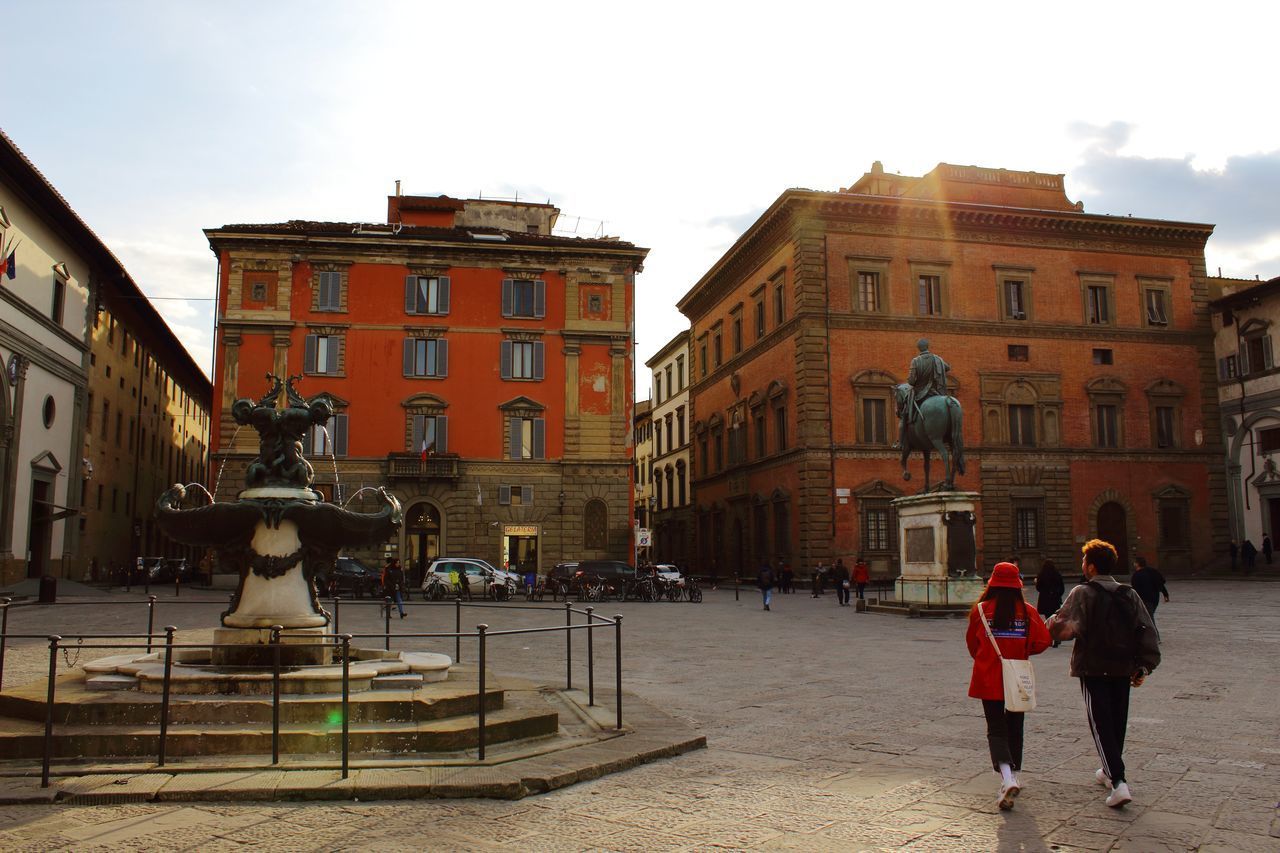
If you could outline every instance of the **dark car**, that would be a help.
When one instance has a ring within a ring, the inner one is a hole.
[[[325,578],[317,580],[320,591],[331,596],[346,593],[352,594],[358,598],[379,593],[381,574],[355,558],[346,556],[337,558],[334,568]]]

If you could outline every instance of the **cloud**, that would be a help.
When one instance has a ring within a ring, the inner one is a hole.
[[[757,207],[741,213],[718,216],[706,220],[706,226],[713,228],[723,228],[733,232],[735,238],[745,232],[760,216],[764,211],[765,207]]]

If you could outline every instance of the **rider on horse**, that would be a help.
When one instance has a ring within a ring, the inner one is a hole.
[[[919,417],[919,404],[932,396],[948,396],[947,380],[948,364],[940,357],[929,350],[929,341],[922,337],[917,343],[919,354],[912,360],[906,382],[911,386],[912,394],[902,402],[897,413],[900,419],[900,428],[899,441],[894,446],[895,450],[905,446],[908,426]]]

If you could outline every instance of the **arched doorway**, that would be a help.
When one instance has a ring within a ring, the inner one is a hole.
[[[1097,534],[1099,538],[1113,544],[1119,557],[1116,574],[1127,574],[1129,570],[1128,541],[1126,510],[1119,502],[1110,501],[1105,503],[1099,508],[1097,516]]]
[[[406,547],[403,565],[411,587],[420,584],[427,564],[440,554],[441,522],[438,510],[430,504],[424,502],[413,506],[405,517]]]

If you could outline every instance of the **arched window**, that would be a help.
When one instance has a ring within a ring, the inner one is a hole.
[[[588,501],[584,509],[583,521],[584,525],[584,547],[588,549],[603,550],[607,548],[608,530],[607,507],[604,501],[599,499],[593,499]]]

